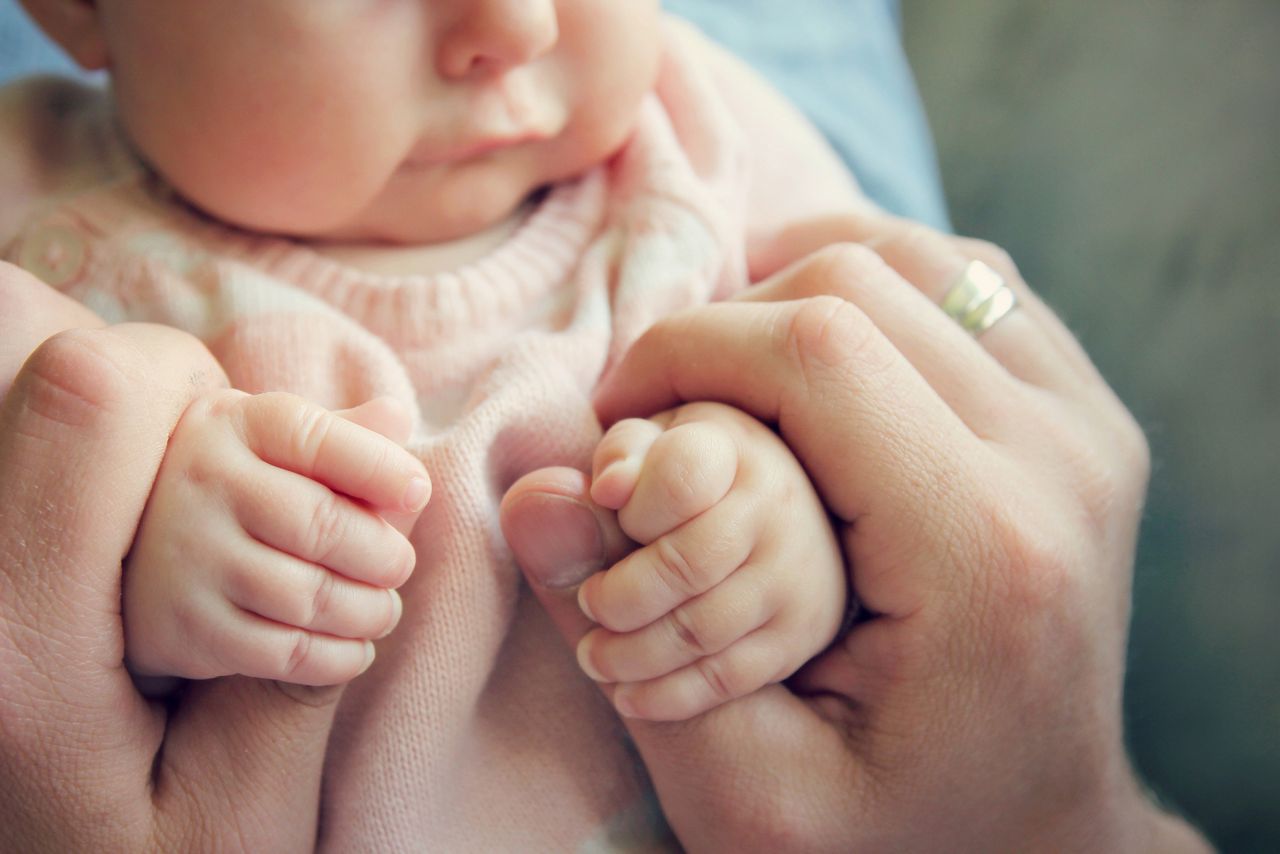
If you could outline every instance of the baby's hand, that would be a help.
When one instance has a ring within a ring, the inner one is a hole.
[[[615,684],[612,699],[620,714],[652,720],[682,720],[786,678],[833,640],[845,613],[847,586],[843,559],[826,511],[799,462],[773,431],[739,410],[719,404],[701,403],[684,406],[649,420],[631,419],[617,423],[604,437],[594,454],[592,496],[597,503],[617,511],[622,531],[644,546],[605,572],[592,576],[580,587],[579,606],[600,626],[584,636],[577,649],[580,665],[594,680]]]
[[[281,392],[258,395],[220,389],[190,404],[171,439],[124,570],[124,617],[127,663],[135,676],[167,675],[198,679],[238,674],[310,685],[338,684],[363,672],[373,660],[373,640],[389,633],[403,609],[396,589],[411,575],[416,558],[411,544],[386,518],[421,512],[431,488],[421,462],[400,447],[409,430],[406,413],[390,399],[377,399],[340,415]]]

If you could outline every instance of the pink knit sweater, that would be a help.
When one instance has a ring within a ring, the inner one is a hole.
[[[497,502],[518,476],[544,465],[586,466],[600,431],[589,398],[602,373],[655,318],[732,293],[747,285],[747,238],[801,215],[854,204],[853,184],[810,130],[755,79],[684,27],[670,27],[668,59],[658,87],[644,105],[635,137],[611,163],[549,191],[506,244],[474,264],[439,275],[386,277],[346,268],[293,241],[251,235],[211,221],[185,206],[125,152],[111,131],[106,96],[47,82],[0,94],[0,223],[4,255],[95,310],[107,321],[140,320],[179,326],[204,340],[236,387],[252,392],[284,389],[337,409],[380,395],[397,395],[417,414],[410,449],[423,460],[434,481],[433,499],[412,534],[418,568],[404,589],[404,620],[380,645],[375,666],[351,685],[340,706],[325,770],[319,843],[330,850],[652,850],[672,846],[644,773],[620,725],[524,587],[497,525]]]

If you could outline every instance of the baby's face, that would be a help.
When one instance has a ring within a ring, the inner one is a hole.
[[[253,230],[328,240],[432,243],[475,233],[508,217],[538,187],[578,174],[613,154],[630,133],[641,97],[652,88],[660,61],[659,0],[98,0],[114,89],[125,130],[143,157],[192,203],[222,220]]]

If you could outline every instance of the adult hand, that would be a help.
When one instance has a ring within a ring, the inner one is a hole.
[[[305,689],[243,677],[191,684],[166,707],[142,699],[124,668],[120,605],[120,572],[173,426],[192,397],[227,381],[200,342],[174,330],[145,324],[62,332],[46,342],[27,360],[0,408],[0,781],[0,850],[308,850],[314,845],[321,767],[339,688]]]
[[[841,529],[852,591],[871,615],[785,686],[776,685],[682,725],[627,721],[674,830],[690,850],[1129,850],[1203,846],[1193,832],[1148,805],[1128,763],[1122,739],[1121,695],[1134,543],[1149,467],[1144,437],[1066,329],[1030,291],[1000,251],[887,219],[843,218],[798,228],[752,259],[754,269],[780,271],[738,300],[689,311],[659,324],[638,342],[598,393],[602,422],[657,412],[685,401],[722,400],[773,424],[805,465]],[[629,548],[610,516],[591,504],[584,475],[549,469],[521,479],[504,500],[504,528],[530,583],[570,644],[591,628],[575,604],[575,588],[587,575],[610,566]],[[1020,308],[976,341],[936,307],[948,286],[974,257],[1001,271],[1022,302]],[[862,243],[829,248],[785,266],[835,237]]]

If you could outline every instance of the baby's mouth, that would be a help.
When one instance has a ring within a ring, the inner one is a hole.
[[[406,158],[401,167],[405,171],[421,171],[448,164],[456,164],[476,160],[504,150],[540,141],[547,138],[545,134],[533,131],[523,131],[518,133],[475,137],[455,143],[435,143],[418,145]]]

